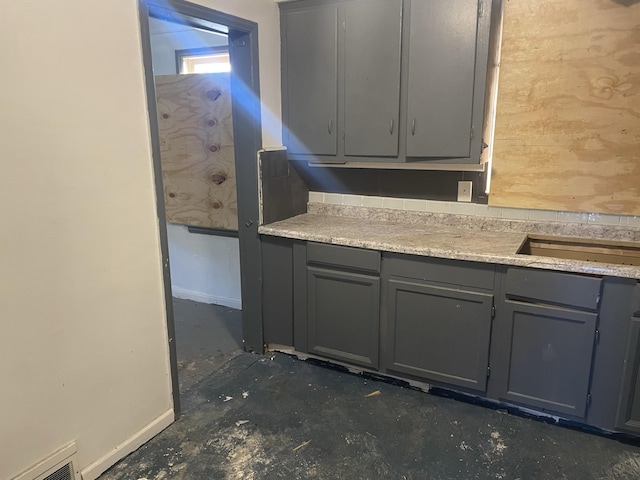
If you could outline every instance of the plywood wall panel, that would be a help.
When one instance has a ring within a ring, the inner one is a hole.
[[[499,206],[627,214],[640,214],[640,2],[629,0],[508,0],[505,4],[502,48],[491,187],[489,204]]]
[[[234,148],[229,73],[215,74],[171,75],[156,76],[156,84],[162,165],[167,221],[185,225],[237,230],[237,202]]]

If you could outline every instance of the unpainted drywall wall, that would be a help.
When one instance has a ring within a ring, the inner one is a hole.
[[[497,206],[640,215],[640,133],[638,126],[640,115],[640,2],[616,0],[512,0],[505,2],[503,35],[493,160],[493,173],[489,204]]]
[[[69,0],[62,2],[4,2],[0,19],[0,53],[4,66],[0,91],[0,144],[2,148],[0,183],[0,303],[2,307],[2,347],[0,351],[0,478],[9,479],[71,440],[77,443],[79,464],[89,480],[122,455],[122,447],[159,419],[171,420],[172,406],[161,260],[136,0],[112,0],[104,3]]]

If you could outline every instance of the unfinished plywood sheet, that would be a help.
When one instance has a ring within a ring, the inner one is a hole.
[[[490,205],[514,207],[640,215],[640,0],[509,0],[505,3],[503,36],[490,199]]]
[[[237,230],[237,203],[230,82],[228,73],[213,74],[174,75],[156,76],[156,87],[165,203],[168,222],[187,225],[222,229]]]

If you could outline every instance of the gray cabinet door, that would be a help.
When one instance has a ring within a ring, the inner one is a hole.
[[[286,126],[283,134],[290,153],[297,154],[336,155],[337,90],[337,5],[325,5],[323,6],[285,12],[282,17],[283,27],[283,77],[284,113]]]
[[[640,433],[640,318],[631,317],[629,327],[629,334],[624,367],[622,389],[618,410],[616,424],[617,429],[628,431],[635,433]]]
[[[309,266],[307,270],[308,334],[308,351],[318,355],[354,364],[376,369],[378,365],[379,309],[379,277]]]
[[[632,301],[632,309],[633,315],[630,319],[622,380],[622,384],[619,403],[617,412],[616,425],[617,429],[627,431],[634,433],[640,433],[640,282],[635,286]]]
[[[553,412],[584,418],[586,412],[597,319],[597,313],[576,311],[563,308],[506,300],[504,306],[504,316],[499,319],[505,329],[502,339],[506,341],[504,357],[492,367],[500,379],[500,399]]]
[[[421,378],[481,391],[486,390],[492,317],[493,295],[459,288],[448,288],[417,281],[390,279],[388,283],[387,296],[387,351],[385,358],[389,359],[386,370],[408,374]]]
[[[402,0],[370,0],[365,2],[346,3],[344,9],[344,108],[345,156],[398,156],[398,133],[399,111],[402,8]]]
[[[476,44],[478,17],[478,0],[449,0],[415,1],[411,2],[410,18],[408,76],[408,91],[406,151],[408,157],[449,157],[464,158],[470,156],[474,94],[476,75]],[[484,95],[483,91],[477,94]]]

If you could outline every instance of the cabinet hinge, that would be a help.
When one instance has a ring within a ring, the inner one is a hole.
[[[489,364],[487,367],[487,372],[486,377],[489,378],[491,373],[491,369]]]
[[[473,140],[474,138],[474,129],[472,128],[471,130],[470,139]]]
[[[484,3],[483,1],[479,1],[478,12],[478,18],[482,18],[484,14]]]
[[[587,396],[587,404],[588,406],[591,405],[592,397],[591,393],[588,393]]]
[[[491,317],[492,319],[495,318],[496,314],[496,310],[495,305],[492,305],[491,308]]]
[[[595,344],[598,345],[600,342],[600,333],[599,329],[596,329],[595,332],[594,336],[595,340]]]

